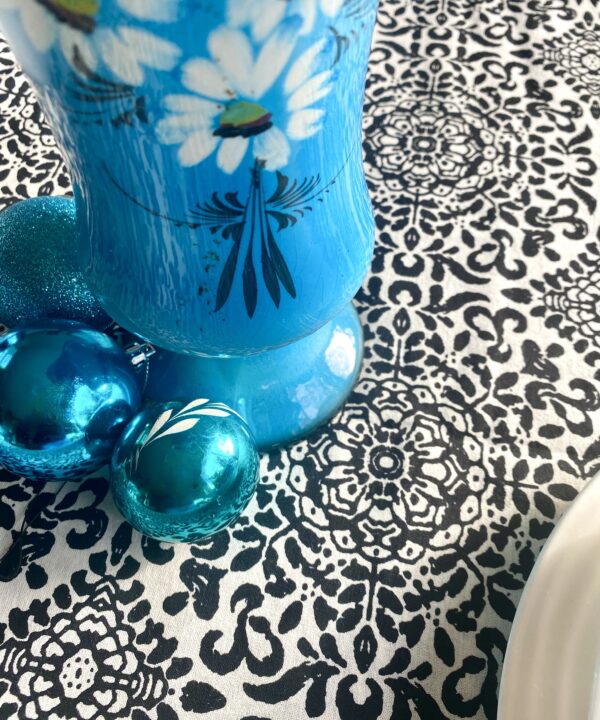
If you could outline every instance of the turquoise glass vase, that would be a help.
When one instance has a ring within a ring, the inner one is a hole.
[[[66,157],[74,182],[80,238],[79,253],[84,277],[106,311],[124,327],[166,351],[200,356],[194,372],[180,370],[189,380],[190,395],[198,396],[198,376],[204,376],[212,397],[222,397],[237,409],[244,408],[261,444],[261,426],[253,424],[251,406],[260,387],[264,407],[273,372],[279,373],[273,422],[285,429],[288,413],[298,418],[298,383],[312,382],[312,396],[323,396],[299,430],[279,433],[278,442],[308,431],[337,408],[353,384],[360,362],[361,334],[347,307],[367,272],[372,254],[374,223],[362,168],[361,115],[365,73],[377,4],[377,0],[0,0],[0,22],[22,67],[29,74]],[[323,362],[324,336],[334,337],[337,317],[353,336],[342,380]],[[226,373],[215,373],[216,358],[231,360]],[[245,368],[244,357],[265,355]]]

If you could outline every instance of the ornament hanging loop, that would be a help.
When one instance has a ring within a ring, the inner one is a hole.
[[[136,342],[124,348],[126,354],[135,370],[140,373],[144,373],[142,392],[145,391],[149,376],[149,358],[153,356],[156,352],[155,348],[150,343],[144,342]]]

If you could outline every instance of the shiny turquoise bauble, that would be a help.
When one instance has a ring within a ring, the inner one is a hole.
[[[0,212],[0,323],[12,328],[49,318],[75,320],[102,329],[110,324],[110,319],[102,309],[85,282],[78,263],[78,244],[75,203],[71,197],[40,197],[20,201]]]
[[[42,324],[16,330],[0,338],[0,463],[10,471],[31,479],[50,480],[75,479],[97,469],[108,461],[116,440],[139,407],[140,395],[137,378],[130,362],[122,349],[109,337],[78,323],[67,321],[47,321]]]
[[[244,509],[254,494],[258,478],[259,461],[255,443],[245,422],[227,406],[203,398],[188,402],[173,402],[155,405],[141,412],[128,427],[116,446],[111,465],[111,482],[115,503],[127,520],[139,531],[153,538],[170,542],[194,542],[214,534],[234,521]]]

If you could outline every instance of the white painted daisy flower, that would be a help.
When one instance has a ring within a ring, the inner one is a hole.
[[[182,83],[192,94],[167,95],[163,103],[169,114],[156,125],[161,143],[179,145],[178,158],[181,165],[187,167],[196,165],[217,152],[217,164],[225,173],[232,173],[238,168],[250,147],[255,158],[265,169],[273,171],[286,165],[290,155],[290,141],[303,140],[314,135],[320,130],[324,111],[314,106],[331,92],[332,71],[328,69],[319,71],[318,66],[328,41],[322,39],[313,44],[292,64],[281,84],[281,91],[274,101],[271,91],[289,62],[301,22],[297,17],[280,23],[255,56],[248,36],[240,30],[221,25],[208,36],[208,49],[212,59],[194,58],[183,64]]]
[[[227,22],[234,27],[250,27],[253,39],[257,41],[263,41],[286,16],[299,15],[303,20],[300,34],[306,34],[312,30],[319,10],[331,20],[338,14],[344,4],[344,0],[228,0],[227,7]]]
[[[43,53],[58,44],[66,59],[73,65],[76,48],[79,56],[90,69],[95,69],[101,60],[118,79],[131,85],[140,85],[143,81],[145,67],[171,71],[180,57],[180,50],[175,44],[160,38],[146,30],[128,25],[118,26],[114,29],[97,25],[97,15],[100,8],[100,0],[0,0],[0,9],[18,11],[22,25],[36,51]],[[118,5],[133,17],[161,22],[169,22],[176,19],[178,0],[117,0]]]

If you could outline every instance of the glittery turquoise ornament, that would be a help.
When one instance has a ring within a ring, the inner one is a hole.
[[[40,324],[16,330],[0,338],[0,463],[13,472],[31,479],[60,480],[79,477],[98,468],[107,462],[116,441],[139,407],[140,391],[135,371],[125,353],[111,338],[82,324],[68,321],[46,321]]]
[[[140,413],[129,426],[115,449],[111,465],[111,481],[115,503],[127,520],[141,532],[154,538],[170,542],[194,542],[211,535],[233,522],[244,509],[255,492],[258,476],[258,455],[254,441],[245,422],[227,406],[204,399],[188,402],[175,402],[154,405]]]
[[[100,329],[107,327],[111,321],[91,293],[78,267],[75,202],[69,197],[39,197],[18,202],[0,213],[0,322],[10,328],[49,318],[77,320]]]

